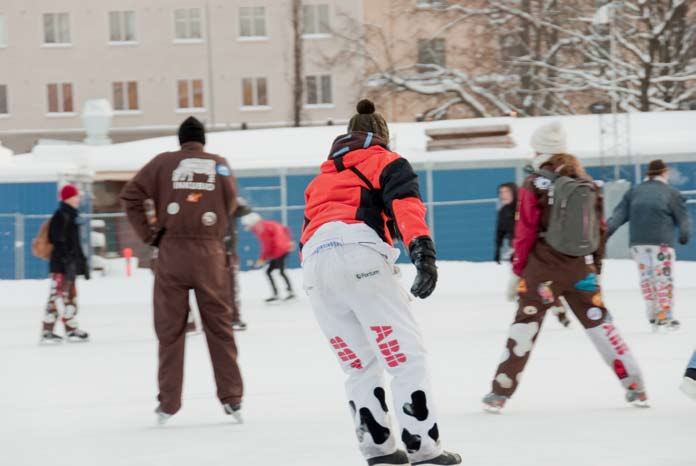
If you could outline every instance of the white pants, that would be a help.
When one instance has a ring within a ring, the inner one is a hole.
[[[341,367],[348,377],[345,386],[361,450],[366,459],[390,454],[404,445],[412,462],[428,459],[441,454],[435,404],[432,399],[425,351],[419,329],[411,312],[408,295],[395,274],[393,258],[399,254],[384,254],[385,243],[346,244],[333,240],[316,246],[303,263],[305,287],[319,324],[334,350]],[[391,388],[395,413],[400,429],[395,428],[388,412],[385,391],[384,370],[392,377]]]
[[[665,245],[640,245],[631,247],[632,256],[639,268],[640,276],[640,285],[646,305],[646,315],[649,320],[671,320],[673,316],[673,295],[674,291],[673,282],[674,265],[676,261],[675,250]]]

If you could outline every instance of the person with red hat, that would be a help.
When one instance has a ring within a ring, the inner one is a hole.
[[[84,342],[89,340],[89,334],[80,328],[77,318],[78,309],[77,304],[76,276],[83,275],[89,280],[89,270],[80,239],[79,207],[81,198],[78,188],[68,183],[60,191],[60,204],[50,220],[48,231],[48,239],[52,247],[50,258],[50,268],[51,290],[44,317],[41,343],[61,343],[64,338],[54,333],[54,328],[59,316],[57,305],[58,300],[62,300],[64,309],[62,320],[65,330],[65,338],[70,342]]]

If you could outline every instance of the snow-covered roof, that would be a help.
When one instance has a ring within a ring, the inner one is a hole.
[[[518,118],[508,117],[391,124],[392,148],[415,164],[432,163],[460,163],[484,166],[516,165],[531,153],[528,144],[532,133],[540,124],[555,118],[560,119],[567,130],[569,151],[586,160],[600,157],[599,117],[595,115]],[[344,131],[343,126],[326,126],[219,132],[208,133],[206,151],[224,155],[238,175],[247,171],[285,168],[292,169],[315,169],[326,157],[333,139]],[[12,164],[0,164],[0,179],[13,178],[13,172],[20,173],[33,172],[38,175],[51,173],[83,173],[93,172],[103,176],[113,173],[134,173],[157,154],[178,149],[178,139],[172,136],[102,146],[92,146],[81,144],[37,145],[31,153],[13,157]],[[630,115],[631,145],[633,155],[640,159],[662,156],[696,156],[696,111],[636,113]],[[431,152],[426,151],[427,136],[425,131],[432,128],[446,128],[488,126],[507,123],[511,128],[511,136],[517,145],[511,148],[462,149]]]

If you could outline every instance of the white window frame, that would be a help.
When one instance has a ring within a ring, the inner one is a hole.
[[[108,44],[113,46],[138,45],[137,16],[137,15],[135,10],[113,10],[108,12],[107,16],[108,32]],[[119,15],[119,25],[120,29],[119,32],[122,38],[125,34],[126,28],[126,19],[129,12],[133,17],[133,28],[134,38],[131,40],[112,40],[111,19],[111,15],[115,14]]]
[[[189,8],[175,8],[173,11],[173,28],[174,44],[199,44],[205,42],[204,12],[202,8],[193,7]],[[190,14],[192,10],[197,10],[199,13],[200,30],[201,38],[195,38],[187,37],[181,38],[177,37],[177,26],[178,22],[177,15],[178,11],[185,11],[187,14],[186,22],[187,36],[191,36],[191,19]]]
[[[5,100],[7,109],[7,113],[0,113],[0,119],[7,119],[11,117],[11,105],[9,91],[9,85],[2,83],[0,83],[0,88],[4,87],[5,91]]]
[[[238,40],[243,42],[246,41],[264,41],[269,40],[267,16],[267,10],[265,6],[240,6],[238,12],[239,19],[238,26]],[[255,23],[256,17],[253,13],[255,8],[261,8],[264,10],[263,17],[264,27],[263,25],[264,33],[265,34],[259,35],[255,27],[256,21]],[[242,35],[242,23],[243,19],[242,10],[245,9],[253,10],[252,14],[246,17],[250,22],[250,26],[252,30],[252,35]]]
[[[112,107],[115,115],[125,116],[128,115],[138,115],[142,114],[140,98],[140,83],[136,80],[127,80],[123,81],[113,81],[109,83],[109,92],[111,96]],[[137,109],[129,109],[117,110],[116,105],[114,88],[114,84],[121,83],[124,87],[125,93],[124,91],[123,97],[125,100],[126,108],[129,101],[128,88],[128,83],[135,82],[137,95],[136,101]]]
[[[0,48],[4,48],[8,47],[8,39],[7,22],[7,18],[5,14],[0,14]]]
[[[176,113],[207,113],[207,92],[206,83],[203,78],[176,78],[175,83]],[[179,83],[185,80],[188,84],[188,97],[191,104],[193,103],[193,90],[192,81],[201,81],[203,94],[203,107],[191,107],[183,108],[179,107]]]
[[[303,34],[302,35],[304,39],[323,39],[331,37],[330,27],[331,23],[331,9],[328,3],[319,3],[315,4],[303,4],[302,15],[303,16],[302,21]],[[312,32],[304,32],[304,28],[305,22],[304,17],[306,8],[313,8],[315,20],[313,26],[316,30]],[[321,25],[318,13],[320,7],[326,7],[327,11],[328,31],[324,32],[320,32],[321,28]]]
[[[46,13],[42,13],[41,17],[42,47],[47,48],[67,48],[73,46],[73,37],[72,18],[69,12],[50,12]],[[67,19],[69,42],[46,42],[46,36],[45,19],[46,15],[51,15],[55,32],[58,23],[57,18],[61,15],[65,15]]]
[[[305,76],[304,81],[306,98],[305,99],[304,108],[311,109],[320,109],[335,108],[335,98],[334,79],[332,74],[310,74]],[[316,80],[316,92],[318,103],[308,103],[309,93],[307,86],[307,79],[313,76]],[[322,80],[325,77],[329,77],[331,88],[331,102],[321,102],[324,100]]]
[[[258,76],[254,77],[246,77],[241,79],[241,88],[242,94],[240,110],[243,111],[260,111],[271,110],[270,99],[269,78],[262,76]],[[253,105],[245,105],[244,100],[244,81],[248,79],[252,81],[252,95]],[[266,105],[260,105],[258,102],[259,98],[258,89],[258,83],[261,79],[265,80],[266,86]]]
[[[76,98],[75,87],[74,83],[70,82],[51,82],[46,84],[46,105],[47,111],[46,116],[53,118],[67,118],[77,116],[75,110],[76,104],[75,106]],[[56,112],[50,112],[50,103],[48,93],[48,85],[56,85],[58,94],[58,103],[61,108],[64,102],[63,95],[63,85],[70,84],[72,89],[72,104],[73,110],[69,112],[62,111]]]

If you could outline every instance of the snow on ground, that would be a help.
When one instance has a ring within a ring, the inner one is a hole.
[[[358,453],[342,385],[343,377],[315,322],[306,297],[284,307],[261,304],[268,290],[260,271],[242,274],[243,312],[250,329],[239,335],[240,361],[246,380],[245,425],[234,425],[218,404],[203,335],[188,338],[183,409],[163,428],[154,426],[156,345],[151,322],[150,290],[152,279],[148,272],[142,271],[132,278],[104,278],[80,283],[83,327],[92,333],[92,343],[42,347],[36,345],[47,287],[47,281],[0,281],[3,304],[0,310],[3,331],[0,354],[0,465],[105,466],[161,466],[224,465],[344,466],[365,464]],[[637,275],[631,262],[611,261],[605,271],[606,301],[645,373],[652,409],[643,410],[626,406],[621,388],[577,325],[566,331],[549,315],[521,387],[502,415],[483,414],[480,406],[501,352],[514,307],[500,296],[507,282],[507,268],[493,264],[442,263],[440,288],[431,299],[414,304],[430,353],[434,387],[441,416],[440,426],[445,446],[464,455],[464,465],[567,466],[683,466],[696,464],[696,404],[681,395],[677,387],[696,340],[696,318],[689,306],[696,299],[695,264],[678,263],[677,315],[684,323],[682,332],[666,335],[652,335],[644,322],[642,302],[636,286]],[[404,266],[404,280],[409,284],[414,270]],[[293,271],[294,282],[300,286],[300,271]]]

